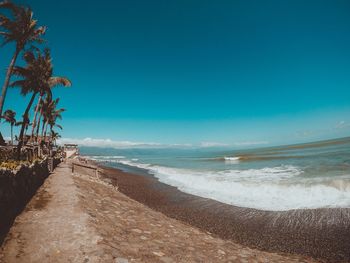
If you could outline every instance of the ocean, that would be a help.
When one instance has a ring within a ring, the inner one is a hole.
[[[161,182],[176,187],[181,191],[195,195],[216,200],[231,205],[269,211],[283,211],[297,209],[332,208],[339,207],[350,208],[350,137],[340,139],[304,144],[239,150],[226,148],[197,148],[123,149],[80,147],[80,154],[108,166],[113,167],[129,172],[145,175],[153,175]]]

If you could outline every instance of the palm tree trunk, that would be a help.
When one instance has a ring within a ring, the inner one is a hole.
[[[37,105],[35,109],[33,120],[32,126],[31,139],[32,140],[33,140],[35,127],[36,127],[36,121],[37,115],[39,108],[42,98],[42,95],[40,94]]]
[[[38,141],[39,132],[41,123],[42,111],[40,111],[38,119],[38,123],[37,128],[35,133]]]
[[[46,136],[48,124],[48,120],[45,125],[44,134],[44,142],[46,140]]]
[[[0,116],[2,116],[2,113],[5,100],[9,83],[11,77],[12,71],[18,56],[20,52],[20,49],[17,47],[12,59],[8,68],[7,71],[4,84],[2,90],[2,92],[0,98]]]
[[[38,123],[36,129],[36,142],[38,143],[39,147],[39,155],[41,158],[41,152],[42,154],[41,147],[41,143],[39,143],[39,132],[41,120],[42,115],[43,111],[43,109],[40,109],[38,120]]]
[[[24,136],[26,127],[29,120],[28,114],[31,108],[35,98],[37,94],[38,93],[33,93],[32,97],[31,98],[23,115],[23,121],[20,132],[18,145],[17,148],[17,159],[20,160],[21,149],[23,145],[24,141]]]
[[[48,120],[47,120],[44,126],[45,126],[43,135],[43,139],[45,146],[46,144],[46,137],[47,129],[49,125],[48,124]]]
[[[13,125],[11,122],[11,145],[13,145]]]
[[[46,122],[44,118],[43,122],[41,134],[41,138],[42,137],[44,136],[44,132],[45,128],[47,122]]]

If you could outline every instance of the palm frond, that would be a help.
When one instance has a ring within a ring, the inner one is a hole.
[[[4,119],[4,121],[10,123],[12,125],[14,125],[16,122],[16,118],[15,120],[16,114],[16,112],[12,111],[14,110],[9,109],[4,112],[4,113],[0,118]]]
[[[3,8],[11,10],[14,15],[18,13],[19,13],[19,7],[13,3],[12,2],[12,1],[5,0],[5,1],[0,2],[0,8]]]
[[[13,87],[23,87],[25,84],[26,83],[25,80],[18,80],[14,81],[8,86]]]
[[[25,68],[20,66],[15,66],[12,71],[12,74],[15,75],[24,77],[25,76],[29,75],[30,71],[29,73],[28,69]]]
[[[2,1],[0,4],[0,9],[7,9],[11,11],[11,16],[0,15],[0,27],[8,34],[4,35],[2,46],[10,42],[16,42],[16,49],[20,50],[24,49],[27,44],[33,42],[42,42],[41,36],[45,34],[46,27],[37,25],[37,21],[33,17],[33,13],[30,8],[14,4],[10,1]]]
[[[60,85],[67,87],[70,87],[72,84],[70,80],[64,77],[51,77],[49,81],[50,88],[51,87],[52,87]]]
[[[35,59],[35,55],[33,51],[32,50],[28,50],[30,51],[25,52],[23,56],[23,58],[26,62],[27,64],[32,63]],[[38,49],[35,50],[37,54],[39,51]]]

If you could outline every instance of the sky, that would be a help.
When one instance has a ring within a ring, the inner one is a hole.
[[[64,141],[77,141],[82,144],[123,146],[152,145],[196,145],[205,147],[230,145],[240,147],[254,145],[271,145],[295,143],[350,136],[350,2],[346,0],[322,1],[286,0],[196,1],[192,0],[172,1],[159,0],[145,1],[139,0],[117,1],[68,1],[27,0],[16,2],[30,5],[39,24],[48,26],[45,46],[51,47],[55,75],[68,77],[74,83],[71,88],[58,88],[54,90],[55,96],[61,97],[61,106],[67,109],[62,120]],[[21,98],[18,89],[10,89],[5,108],[13,108],[21,115],[29,98]],[[0,72],[4,75],[15,46],[10,44],[0,50]],[[9,134],[8,126],[1,126],[5,136]]]

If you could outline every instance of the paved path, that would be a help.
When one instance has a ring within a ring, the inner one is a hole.
[[[309,259],[297,256],[273,254],[247,248],[229,241],[224,241],[213,236],[154,211],[120,193],[111,185],[86,176],[73,176],[67,164],[61,164],[38,191],[21,215],[17,217],[0,251],[0,262],[10,262],[116,262],[120,263],[131,262],[284,262],[315,262]]]

